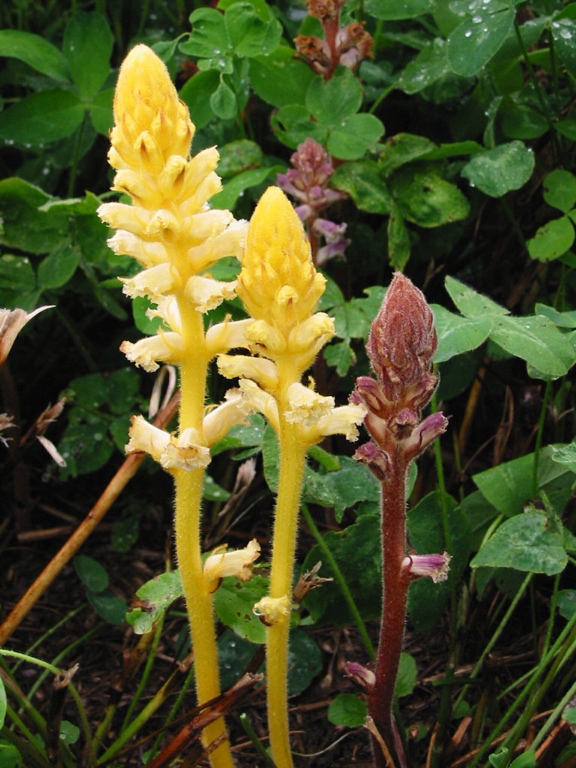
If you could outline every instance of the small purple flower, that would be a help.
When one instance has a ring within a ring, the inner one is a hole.
[[[329,260],[335,257],[345,257],[345,250],[351,241],[345,237],[347,226],[345,222],[338,224],[329,220],[321,218],[317,218],[314,222],[312,228],[314,232],[324,237],[325,243],[318,251],[316,257],[316,265],[321,266]]]
[[[405,557],[402,565],[402,569],[409,573],[410,579],[413,580],[423,577],[430,577],[436,583],[447,580],[449,571],[450,556],[445,552],[442,554],[410,555]]]
[[[277,185],[287,193],[302,203],[297,209],[300,219],[305,222],[318,216],[319,211],[333,203],[346,197],[345,193],[328,188],[327,184],[334,170],[331,157],[319,143],[309,137],[298,146],[297,151],[291,155],[291,162],[294,167],[277,176]]]

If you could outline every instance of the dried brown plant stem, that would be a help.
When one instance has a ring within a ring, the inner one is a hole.
[[[130,456],[124,461],[84,520],[35,580],[0,626],[0,646],[4,645],[39,599],[65,566],[76,553],[102,520],[112,505],[138,470],[147,454],[136,454]],[[155,426],[163,428],[168,425],[178,411],[179,401],[179,394],[175,394],[166,407],[159,413],[154,422]]]

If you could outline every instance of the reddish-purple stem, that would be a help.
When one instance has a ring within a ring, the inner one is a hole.
[[[388,472],[381,483],[383,567],[383,609],[375,673],[376,679],[368,703],[369,713],[391,752],[395,742],[392,706],[403,640],[408,588],[410,581],[409,571],[401,569],[406,550],[406,509],[405,488],[408,465],[401,445],[393,443]],[[387,763],[379,745],[374,741],[375,768],[385,768]]]

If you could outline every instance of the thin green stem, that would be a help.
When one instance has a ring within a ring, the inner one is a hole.
[[[144,669],[138,683],[137,689],[133,696],[124,720],[123,728],[128,724],[145,689],[153,667],[156,656],[156,652],[158,648],[164,623],[165,614],[163,612],[155,627],[153,639],[148,652]]]
[[[306,505],[302,503],[302,513],[318,545],[322,552],[322,556],[329,566],[346,602],[361,636],[366,650],[370,658],[374,658],[375,654],[375,649],[369,636],[364,622],[349,588],[338,564],[317,527]]]
[[[254,730],[246,713],[240,713],[240,721],[247,735],[258,753],[268,768],[277,768],[276,765],[267,752]]]
[[[509,607],[492,636],[490,640],[482,652],[469,677],[470,682],[474,680],[478,674],[484,663],[485,658],[489,654],[501,635],[532,578],[533,574],[529,572],[523,581],[517,593],[511,602]],[[462,690],[459,695],[453,709],[458,709],[464,698],[469,682]]]
[[[546,414],[552,390],[552,385],[550,379],[546,383],[540,411],[538,427],[535,444],[534,453],[534,460],[532,470],[532,496],[536,497],[538,493],[538,474],[541,449],[542,445]]]
[[[491,747],[495,740],[504,730],[509,720],[525,707],[525,703],[533,694],[534,689],[540,685],[541,676],[544,670],[556,657],[564,645],[572,643],[576,629],[576,613],[564,628],[546,656],[541,659],[535,669],[531,670],[530,675],[531,679],[525,684],[521,692],[512,703],[489,735],[484,744],[470,764],[469,768],[475,768]]]

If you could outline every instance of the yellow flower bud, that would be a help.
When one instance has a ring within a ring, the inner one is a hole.
[[[165,66],[149,47],[139,44],[129,53],[121,66],[114,100],[114,112],[115,126],[111,133],[112,149],[109,156],[110,163],[115,169],[130,168],[140,168],[155,175],[162,171],[169,157],[173,155],[188,156],[194,131],[186,106],[181,102]]]
[[[314,267],[309,243],[299,218],[283,192],[278,187],[270,187],[262,196],[255,210],[250,223],[246,247],[242,259],[242,268],[237,291],[249,313],[257,320],[263,320],[286,336],[294,326],[308,318],[313,312],[325,288],[325,279]]]

